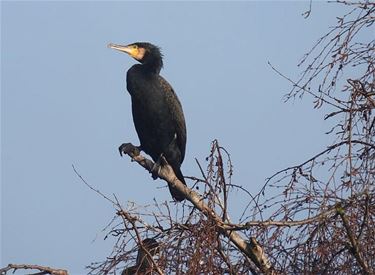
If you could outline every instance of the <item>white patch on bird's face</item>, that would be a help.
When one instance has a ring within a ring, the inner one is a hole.
[[[133,50],[131,54],[131,56],[137,60],[142,60],[145,55],[146,50],[143,48],[136,48],[138,49]]]

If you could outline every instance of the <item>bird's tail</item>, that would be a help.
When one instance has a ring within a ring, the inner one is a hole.
[[[172,196],[175,200],[180,202],[184,200],[185,199],[185,195],[181,192],[175,188],[168,184],[169,189]],[[186,183],[184,179],[184,177],[180,169],[181,168],[177,168],[173,167],[173,169],[178,179],[185,185],[186,185]]]

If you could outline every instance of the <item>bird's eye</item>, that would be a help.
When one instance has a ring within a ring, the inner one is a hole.
[[[138,49],[138,46],[137,45],[133,45],[132,48],[134,49]]]

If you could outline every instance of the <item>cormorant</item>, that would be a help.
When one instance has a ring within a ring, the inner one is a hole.
[[[122,271],[121,275],[134,275],[139,274],[150,275],[154,274],[155,268],[152,261],[151,256],[158,254],[160,249],[160,245],[155,239],[151,238],[147,238],[142,241],[142,246],[139,245],[136,262],[136,265],[129,267]],[[150,255],[146,253],[145,249]]]
[[[139,149],[151,156],[156,165],[162,164],[161,157],[162,155],[172,167],[178,179],[186,185],[183,175],[180,168],[185,156],[186,138],[187,138],[185,120],[181,104],[171,85],[159,74],[163,64],[162,54],[159,47],[147,42],[137,42],[125,46],[113,44],[107,46],[126,53],[142,64],[133,65],[127,72],[127,90],[131,96],[133,120],[140,141],[140,145]],[[185,196],[176,189],[168,185],[173,198],[178,201],[184,200]]]

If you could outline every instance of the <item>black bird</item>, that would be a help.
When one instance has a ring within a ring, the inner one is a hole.
[[[140,145],[139,149],[150,155],[157,165],[162,165],[161,157],[163,156],[172,167],[178,179],[186,185],[183,175],[180,168],[185,156],[186,138],[187,138],[185,120],[181,104],[171,85],[159,74],[163,64],[162,54],[159,47],[146,42],[137,42],[126,46],[113,44],[109,44],[108,47],[127,53],[142,64],[133,65],[127,72],[127,90],[131,96],[133,120],[140,141]],[[169,186],[172,197],[177,201],[181,201],[185,199],[184,195],[176,189]]]
[[[142,245],[143,246],[139,245],[136,262],[136,265],[129,267],[122,271],[121,275],[149,275],[156,274],[152,271],[155,271],[155,267],[153,264],[153,260],[150,258],[152,257],[159,253],[160,247],[160,245],[155,239],[151,238],[147,238],[142,241]],[[147,254],[145,250],[147,250],[150,255],[150,256]]]

